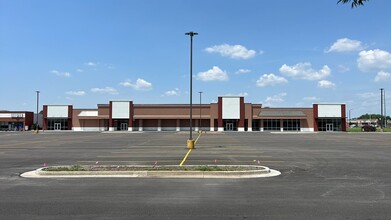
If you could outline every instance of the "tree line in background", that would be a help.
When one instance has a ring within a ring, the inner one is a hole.
[[[356,118],[353,119],[378,119],[382,117],[380,114],[365,114],[360,116]],[[386,116],[386,119],[389,120],[391,119],[391,117],[390,116]]]

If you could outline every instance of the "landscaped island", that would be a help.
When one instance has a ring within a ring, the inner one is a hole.
[[[265,167],[261,166],[245,166],[241,165],[236,166],[216,165],[207,165],[185,166],[177,166],[173,165],[163,166],[127,166],[121,165],[115,166],[117,165],[105,166],[89,166],[73,165],[71,166],[54,166],[42,168],[42,171],[60,172],[63,171],[111,171],[115,172],[116,171],[238,171],[261,170],[265,170]]]
[[[24,173],[20,176],[31,178],[51,178],[98,177],[130,177],[153,178],[252,178],[278,176],[282,173],[264,166],[248,165],[188,165],[184,166],[170,165],[151,166],[109,165],[96,165],[90,166],[75,165],[71,166],[53,166],[40,168],[36,170]]]

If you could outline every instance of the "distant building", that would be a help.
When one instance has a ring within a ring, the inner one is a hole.
[[[380,123],[381,124],[379,119],[353,119],[349,121],[349,127],[361,127],[366,125],[370,125],[376,127],[380,127]],[[391,120],[387,120],[386,124],[386,127],[390,127],[391,125]]]
[[[251,131],[308,132],[321,131],[346,131],[346,108],[345,104],[315,104],[310,108],[262,108],[261,104],[244,103],[244,97],[232,96],[225,96],[223,97],[218,97],[218,102],[209,104],[193,104],[193,120],[192,124],[194,130],[218,131],[240,131],[238,132]],[[135,104],[131,101],[125,101],[110,101],[109,104],[98,104],[96,109],[79,109],[75,108],[71,105],[43,105],[43,129],[48,130],[98,131],[189,131],[190,127],[189,104]]]
[[[21,111],[0,111],[0,131],[20,131],[29,130],[31,129],[34,122],[33,123],[34,114],[33,112]]]

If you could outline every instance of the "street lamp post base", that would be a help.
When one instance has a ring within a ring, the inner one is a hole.
[[[187,148],[190,149],[194,149],[195,148],[194,144],[195,146],[195,140],[193,139],[188,139],[187,142]]]

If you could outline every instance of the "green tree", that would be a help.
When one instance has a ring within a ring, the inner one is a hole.
[[[354,8],[354,7],[363,6],[365,2],[370,1],[368,0],[338,0],[337,4],[338,3],[342,3],[344,4],[351,3],[351,7]]]
[[[379,114],[367,114],[369,113],[362,115],[357,118],[358,119],[377,119],[381,118],[381,115]],[[386,116],[386,119],[389,120],[391,119],[390,116]]]

